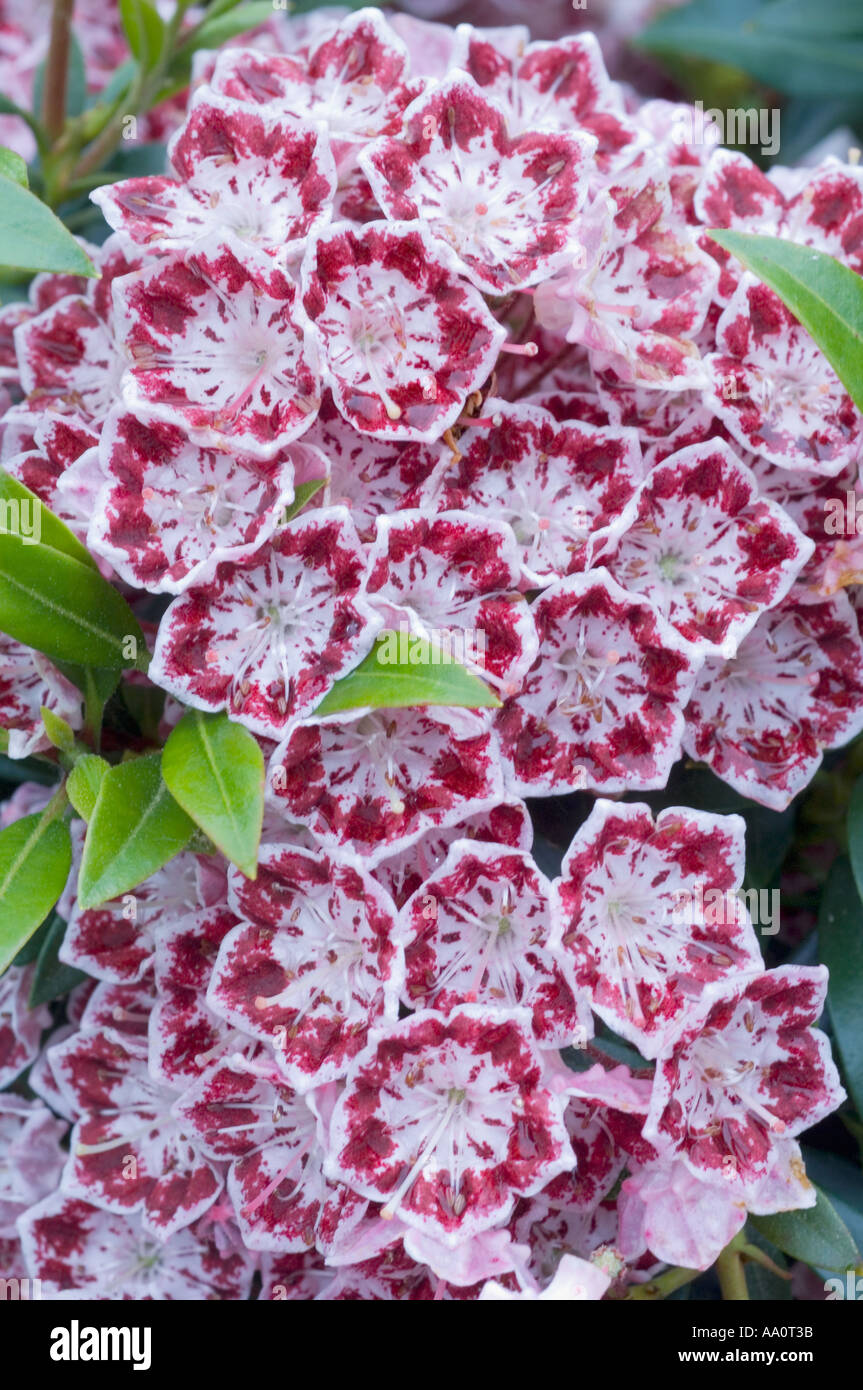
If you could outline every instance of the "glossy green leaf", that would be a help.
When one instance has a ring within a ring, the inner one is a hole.
[[[46,930],[36,962],[36,967],[29,997],[29,1006],[34,1008],[58,998],[66,997],[73,988],[87,980],[88,976],[83,972],[60,961],[58,953],[64,939],[67,923],[55,912],[48,921]]]
[[[56,913],[52,910],[45,919],[24,944],[12,960],[11,965],[16,968],[34,964],[37,960],[54,917]]]
[[[194,50],[217,48],[234,38],[266,23],[273,19],[273,6],[270,0],[251,0],[209,20],[205,20],[194,39]]]
[[[735,256],[777,294],[814,339],[836,372],[859,409],[863,409],[863,278],[825,253],[777,238],[756,236],[729,231],[712,230],[707,234]]]
[[[326,479],[322,478],[308,481],[297,486],[293,501],[286,510],[284,518],[285,522],[292,520],[320,490],[326,484]]]
[[[0,147],[0,177],[11,180],[26,189],[29,185],[28,171],[26,163],[22,157],[13,151],[5,147]]]
[[[173,730],[164,748],[162,769],[165,782],[178,803],[231,862],[235,863],[247,877],[255,878],[264,808],[264,758],[259,744],[245,728],[229,720],[225,714],[206,714],[197,710],[189,710]]]
[[[138,622],[119,592],[95,569],[43,544],[29,544],[18,535],[0,533],[0,630],[60,662],[119,668],[135,665],[147,648]]]
[[[2,214],[0,218],[0,266],[35,272],[46,271],[69,273],[90,277],[98,275],[95,267],[78,243],[51,210],[27,189],[7,179],[3,185]]]
[[[62,819],[44,820],[42,813],[35,813],[15,822],[0,833],[0,972],[4,971],[24,944],[45,919],[65,887],[71,865],[72,849],[68,827]]]
[[[863,1173],[858,1165],[831,1153],[805,1146],[803,1152],[807,1174],[812,1181],[827,1194],[837,1213],[849,1230],[859,1250],[863,1252]]]
[[[195,829],[193,822],[175,801],[162,779],[160,755],[151,755],[113,766],[104,774],[89,823],[78,880],[78,902],[81,907],[87,909],[129,892],[154,873],[184,848]]]
[[[780,1213],[770,1216],[752,1216],[751,1221],[758,1231],[787,1255],[816,1267],[833,1271],[843,1271],[859,1262],[860,1256],[852,1236],[823,1191],[817,1189],[817,1202],[813,1208]]]
[[[805,0],[694,0],[690,4],[662,13],[637,40],[637,45],[657,54],[694,55],[738,67],[775,89],[797,95],[835,97],[858,94],[863,76],[863,12],[858,0],[832,0],[819,6]]]
[[[407,660],[386,660],[401,634],[392,633],[379,636],[372,651],[354,670],[337,682],[316,708],[315,715],[331,714],[358,708],[397,708],[430,705],[475,708],[499,707],[500,702],[485,683],[458,663],[442,659],[446,654],[423,638],[411,637],[407,640]]]
[[[109,771],[110,765],[102,758],[93,754],[86,754],[78,759],[67,780],[66,789],[71,804],[81,817],[87,821],[91,818],[105,774]]]
[[[157,9],[147,0],[118,0],[122,25],[133,56],[141,62],[146,69],[153,67],[161,52],[165,35],[165,27]]]
[[[11,475],[0,468],[0,533],[18,534],[28,541],[59,552],[93,569],[98,568],[91,555],[68,527],[47,508],[35,494]]]
[[[858,1114],[863,1115],[863,1028],[861,1024],[861,1000],[863,996],[863,906],[849,862],[842,857],[833,867],[823,892],[819,916],[819,953],[821,961],[829,969],[828,1009],[843,1067],[847,1087],[855,1102]]]

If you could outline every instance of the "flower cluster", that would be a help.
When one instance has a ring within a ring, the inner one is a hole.
[[[860,271],[863,171],[836,163],[763,175],[744,157],[680,142],[680,107],[637,101],[609,80],[593,36],[530,43],[522,29],[449,28],[370,10],[285,24],[285,51],[233,47],[216,57],[169,146],[170,172],[107,185],[92,195],[111,227],[94,282],[39,275],[26,302],[0,311],[2,465],[64,519],[157,631],[148,680],[178,704],[226,714],[256,736],[268,758],[267,811],[256,879],[190,848],[125,899],[84,911],[69,886],[61,960],[88,973],[59,1028],[26,1007],[29,966],[0,978],[0,1083],[28,1068],[35,1101],[0,1095],[0,1129],[11,1161],[0,1173],[0,1240],[50,1297],[421,1299],[602,1298],[670,1263],[705,1269],[753,1214],[813,1205],[796,1136],[837,1107],[844,1095],[818,1021],[827,985],[823,967],[765,968],[756,932],[736,893],[744,878],[742,818],[619,799],[664,788],[678,759],[697,758],[743,796],[781,810],[814,776],[823,754],[863,730],[863,649],[853,590],[823,591],[835,544],[823,531],[822,489],[854,487],[863,421],[836,375],[777,298],[710,241],[706,227],[761,230],[830,252]],[[372,651],[378,634],[404,628],[416,637],[482,636],[473,668],[497,696],[496,708],[416,707],[317,713],[323,698]],[[45,749],[44,706],[81,727],[78,691],[47,659],[4,637],[0,651],[0,716],[13,758]],[[580,791],[596,795],[553,880],[536,863],[527,799]],[[636,1052],[631,1066],[614,1064],[593,1033],[597,1019]],[[41,796],[37,787],[5,809],[10,821]],[[701,906],[681,922],[680,895]]]

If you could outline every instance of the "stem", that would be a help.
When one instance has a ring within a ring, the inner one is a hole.
[[[783,1269],[772,1260],[766,1253],[756,1246],[745,1243],[740,1252],[746,1262],[755,1262],[775,1275],[785,1280],[790,1280],[792,1276],[790,1271]]]
[[[744,1270],[742,1251],[746,1242],[740,1242],[740,1237],[736,1237],[720,1254],[716,1263],[716,1267],[723,1299],[727,1301],[748,1301],[749,1297]]]
[[[45,66],[42,114],[42,123],[49,140],[56,140],[62,133],[65,125],[66,111],[68,67],[71,32],[71,23],[74,0],[54,0],[48,53]]]
[[[64,781],[54,794],[43,810],[37,829],[41,831],[43,827],[62,817],[68,805],[68,798]]]
[[[664,1298],[697,1278],[704,1271],[688,1269],[683,1267],[674,1267],[646,1284],[630,1286],[625,1296],[625,1301],[640,1300],[658,1300]]]

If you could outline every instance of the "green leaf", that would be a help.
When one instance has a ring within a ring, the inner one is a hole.
[[[829,969],[828,1007],[838,1049],[843,1065],[847,1086],[859,1115],[863,1115],[863,1029],[860,1025],[860,1002],[863,995],[863,906],[848,860],[842,857],[832,867],[821,901],[818,936],[820,961]]]
[[[118,0],[123,29],[134,57],[148,70],[154,66],[161,53],[165,35],[165,27],[156,7],[147,0]]]
[[[11,180],[26,189],[29,185],[29,180],[26,162],[15,152],[5,147],[0,147],[0,177]]]
[[[252,0],[208,21],[205,19],[201,27],[195,35],[193,43],[193,50],[218,48],[229,40],[265,24],[273,18],[273,6],[271,0]]]
[[[284,517],[285,522],[292,520],[318,491],[326,484],[326,478],[309,480],[296,487],[293,501],[286,510]]]
[[[69,775],[66,786],[67,794],[72,805],[84,821],[90,821],[97,800],[102,781],[110,766],[106,761],[97,755],[87,754],[79,758]]]
[[[78,880],[78,903],[81,908],[88,909],[126,893],[148,878],[184,848],[194,830],[194,823],[177,804],[161,777],[161,755],[152,755],[111,767],[103,776],[88,828]]]
[[[0,219],[0,266],[33,272],[47,271],[69,273],[94,278],[98,273],[89,258],[53,212],[27,189],[7,179],[3,185],[2,215]]]
[[[448,655],[423,638],[410,636],[404,643],[403,635],[394,632],[380,635],[372,652],[350,673],[338,681],[315,709],[315,715],[331,714],[358,708],[398,708],[427,705],[478,708],[500,707],[500,702],[483,681],[456,662],[442,659]],[[400,659],[392,660],[393,653],[401,643]]]
[[[27,940],[43,921],[62,893],[71,867],[72,848],[68,826],[60,819],[44,819],[44,813],[36,813],[23,818],[0,832],[0,973],[6,968]]]
[[[68,722],[48,707],[43,705],[40,709],[40,715],[46,734],[53,746],[64,752],[70,752],[74,749],[75,741],[74,732]]]
[[[824,1192],[816,1188],[817,1199],[814,1208],[779,1213],[771,1216],[752,1216],[751,1221],[760,1233],[786,1254],[811,1266],[834,1271],[843,1271],[858,1264],[860,1256],[853,1238]]]
[[[807,1173],[811,1180],[827,1194],[837,1213],[848,1228],[859,1250],[863,1250],[863,1174],[858,1166],[834,1154],[807,1147],[802,1149]]]
[[[240,725],[229,720],[225,714],[206,714],[197,710],[189,710],[173,730],[164,748],[162,769],[165,782],[175,799],[220,850],[250,878],[255,878],[264,809],[264,760],[262,750],[252,735]]]
[[[88,978],[85,973],[60,961],[58,953],[63,941],[67,924],[58,914],[53,913],[48,920],[47,928],[36,963],[36,967],[29,997],[29,1006],[34,1008],[58,998],[65,997],[74,988]]]
[[[847,821],[847,829],[850,859],[858,893],[863,899],[863,776],[856,781],[850,798]]]
[[[15,534],[0,533],[0,631],[58,661],[120,669],[136,664],[147,649],[139,623],[118,591],[95,569],[43,544],[31,545]]]
[[[775,291],[820,347],[859,409],[863,409],[863,278],[827,254],[780,239],[744,234],[728,231],[710,230],[708,234],[719,244],[736,256],[744,265]]]
[[[636,45],[656,54],[693,55],[736,66],[777,90],[797,95],[835,97],[858,94],[863,76],[863,13],[858,0],[836,0],[816,7],[808,0],[709,0],[694,0],[688,6],[661,14],[638,39]]]
[[[55,914],[53,909],[45,919],[29,938],[14,957],[11,963],[12,967],[22,967],[36,963]]]
[[[37,495],[4,470],[0,469],[0,533],[9,533],[21,536],[29,541],[60,552],[95,570],[99,569],[93,558],[65,524],[45,507]]]

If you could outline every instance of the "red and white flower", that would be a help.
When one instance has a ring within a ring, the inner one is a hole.
[[[250,269],[261,256],[265,282],[272,265],[284,269],[299,254],[308,235],[329,220],[331,202],[336,186],[335,167],[326,134],[309,121],[301,125],[285,119],[271,109],[254,110],[201,89],[194,96],[184,125],[171,140],[168,155],[178,177],[149,176],[124,180],[96,190],[91,196],[125,244],[163,252],[195,250],[203,242],[224,241]]]
[[[465,1002],[530,1010],[535,1039],[540,1047],[584,1046],[592,1032],[592,1021],[584,993],[571,990],[557,951],[552,947],[551,885],[526,852],[475,841],[457,840],[451,845],[444,864],[422,883],[400,914],[405,937],[406,982],[403,999],[412,1008],[430,1007],[445,1013]]]
[[[378,519],[376,537],[369,553],[367,593],[388,628],[407,626],[412,634],[426,639],[491,684],[509,693],[517,690],[537,655],[537,637],[531,609],[518,591],[521,576],[519,552],[514,534],[507,524],[457,510],[432,517],[421,511],[404,510]]]
[[[459,509],[510,525],[519,545],[522,580],[528,587],[542,587],[557,577],[588,567],[595,546],[599,550],[626,527],[626,507],[642,477],[641,451],[634,429],[592,427],[575,419],[559,424],[549,411],[537,405],[488,398],[483,407],[493,426],[466,427],[459,439],[459,459],[444,458],[420,491],[420,505],[448,511]]]
[[[565,260],[571,224],[586,197],[589,160],[595,149],[594,139],[568,131],[538,131],[512,136],[499,106],[489,103],[471,78],[456,72],[418,98],[405,113],[403,130],[398,137],[384,137],[365,147],[358,160],[382,209],[390,220],[407,222],[419,219],[449,248],[451,265],[485,293],[498,296],[536,284]]]
[[[215,1238],[198,1227],[187,1227],[164,1238],[150,1232],[141,1217],[102,1210],[60,1190],[28,1210],[18,1223],[29,1272],[42,1281],[43,1293],[56,1300],[135,1300],[243,1300],[248,1298],[255,1266],[253,1258],[236,1245],[220,1250]]]
[[[407,49],[377,10],[367,8],[313,35],[311,41],[290,54],[265,54],[249,49],[229,49],[218,56],[213,77],[214,90],[239,100],[261,106],[272,106],[280,113],[298,120],[324,122],[335,145],[362,143],[378,134],[398,130],[403,110],[415,94],[416,87],[410,85]]]
[[[593,1009],[614,1031],[632,1041],[644,1057],[654,1057],[671,1044],[687,1022],[705,984],[762,968],[762,956],[745,908],[736,895],[744,874],[744,823],[738,816],[718,816],[674,806],[661,811],[655,823],[648,806],[600,800],[575,836],[563,862],[561,878],[554,885],[555,931],[550,942],[574,988],[588,991]]]
[[[588,787],[602,791],[663,787],[680,750],[684,710],[701,659],[692,657],[691,648],[648,603],[623,590],[603,568],[557,581],[530,607],[539,632],[539,654],[518,695],[508,700],[496,716],[495,726],[506,762],[508,787],[519,795],[549,795]]]
[[[797,588],[783,603],[763,614],[732,660],[706,662],[696,680],[687,711],[683,744],[689,755],[707,762],[715,773],[743,795],[781,811],[814,776],[826,749],[841,746],[863,728],[863,648],[855,614],[845,594],[821,597]]]
[[[243,561],[219,563],[211,579],[175,599],[161,621],[150,677],[186,703],[207,710],[227,709],[230,715],[265,737],[278,738],[325,695],[339,676],[351,668],[368,652],[383,620],[369,605],[363,587],[365,557],[346,509],[337,507],[311,511],[281,527],[271,541]]]
[[[236,1027],[272,1046],[280,1072],[294,1089],[302,1093],[342,1076],[352,1058],[364,1047],[370,1028],[380,1020],[395,1017],[404,975],[402,942],[396,927],[394,905],[381,887],[353,862],[286,846],[270,845],[261,850],[257,879],[252,882],[231,871],[230,902],[241,922],[221,942],[208,993],[208,1004]]]
[[[52,747],[44,728],[41,712],[44,707],[64,720],[75,730],[81,729],[83,721],[81,694],[61,672],[40,653],[0,633],[0,726],[8,734],[7,749],[9,758],[22,759]]]
[[[148,1069],[146,1045],[107,1027],[97,1032],[81,1031],[51,1049],[51,1064],[62,1093],[78,1118],[73,1131],[62,1185],[64,1193],[120,1214],[140,1213],[143,1231],[163,1241],[194,1221],[212,1205],[223,1185],[219,1172],[170,1113],[177,1093],[152,1079]]]
[[[637,125],[627,117],[622,89],[609,79],[598,42],[592,33],[573,35],[556,42],[524,43],[517,31],[518,42],[507,44],[504,30],[481,30],[465,23],[457,28],[450,66],[467,71],[484,93],[503,107],[509,129],[517,133],[528,131],[570,129],[591,134],[598,143],[597,162],[602,171],[624,163],[638,142]]]
[[[716,332],[717,351],[704,358],[711,382],[705,400],[739,444],[778,466],[833,477],[858,458],[863,437],[863,418],[822,352],[774,292],[748,274],[743,280],[718,322]]]
[[[574,1163],[558,1100],[542,1084],[542,1066],[529,1038],[528,1014],[472,1005],[459,1007],[447,1018],[428,1009],[376,1033],[353,1065],[333,1116],[328,1171],[371,1199],[385,1202],[383,1212],[452,1246],[506,1220],[517,1197],[535,1192]]]
[[[369,866],[411,845],[427,832],[458,824],[470,815],[490,813],[504,795],[498,748],[485,720],[467,711],[426,708],[365,711],[303,721],[274,753],[269,766],[268,787],[271,800],[288,819],[308,826],[325,846],[357,852]]]
[[[237,1059],[213,1066],[185,1091],[174,1111],[200,1137],[205,1150],[214,1160],[231,1161],[226,1183],[243,1241],[248,1249],[302,1252],[314,1245],[326,1253],[334,1241],[361,1221],[368,1203],[343,1185],[330,1183],[321,1171],[327,1137],[320,1112],[331,1110],[336,1088],[332,1085],[300,1097],[286,1086],[271,1063],[263,1056],[244,1063]]]
[[[304,443],[289,445],[270,462],[242,458],[223,450],[198,448],[177,425],[158,421],[145,423],[123,409],[110,414],[102,433],[100,455],[105,481],[98,496],[88,536],[89,547],[107,560],[127,583],[156,592],[180,593],[210,577],[221,560],[238,560],[253,553],[276,529],[294,498],[295,474],[326,477],[326,459]]]
[[[610,572],[630,593],[643,595],[698,653],[732,656],[761,613],[783,599],[815,548],[779,506],[759,496],[755,478],[722,440],[711,440],[674,453],[650,472],[634,498],[627,528],[603,559]]]
[[[477,290],[451,271],[442,259],[443,247],[417,222],[374,222],[358,229],[342,222],[311,238],[302,266],[302,305],[307,336],[319,352],[323,382],[331,388],[337,408],[356,429],[375,438],[432,442],[456,422],[470,394],[480,388],[491,373],[506,335]]]
[[[238,449],[260,460],[272,459],[310,427],[317,413],[320,397],[316,363],[297,321],[297,288],[281,273],[273,269],[263,286],[227,245],[203,247],[186,257],[175,252],[122,279],[115,288],[116,316],[127,363],[122,383],[123,400],[131,413],[175,424],[202,448]]]
[[[845,1098],[825,1035],[812,1027],[823,1008],[828,972],[822,967],[785,967],[708,986],[674,1049],[659,1061],[644,1134],[664,1155],[677,1154],[696,1177],[722,1178],[735,1185],[742,1196],[755,1192],[774,1162],[776,1142],[794,1137],[832,1111]]]

